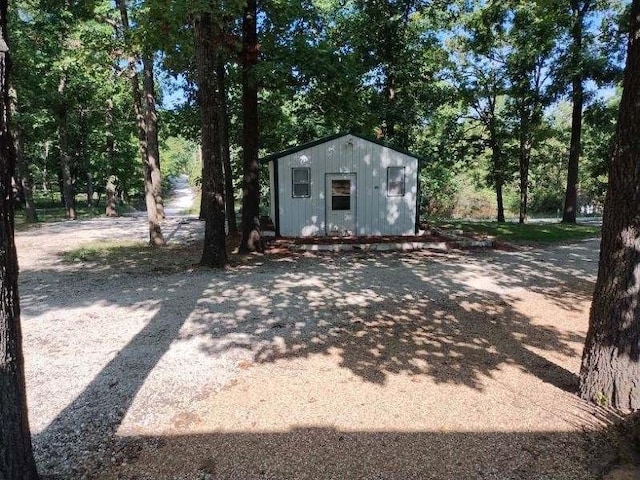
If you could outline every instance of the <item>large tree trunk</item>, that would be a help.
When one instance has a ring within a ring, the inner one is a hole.
[[[75,189],[71,169],[71,158],[69,153],[68,140],[68,109],[64,98],[66,83],[66,75],[63,74],[59,83],[58,90],[60,104],[58,108],[58,124],[57,128],[58,138],[58,145],[60,156],[60,168],[62,176],[62,194],[63,204],[65,208],[66,218],[76,220],[75,195]]]
[[[31,437],[29,429],[26,395],[18,290],[18,265],[14,239],[14,223],[11,181],[15,166],[15,154],[9,132],[9,118],[10,104],[8,90],[9,51],[7,41],[7,2],[1,2],[0,8],[0,194],[0,400],[0,478],[5,479],[36,480],[38,476],[32,450]]]
[[[106,104],[105,119],[105,128],[106,132],[105,145],[105,154],[107,161],[107,171],[111,172],[115,162],[115,139],[113,131],[114,126],[113,119],[113,100],[109,99]],[[106,200],[105,215],[108,217],[118,217],[117,211],[116,184],[116,179],[115,175],[108,174],[106,186]]]
[[[583,356],[580,378],[580,395],[585,399],[623,410],[640,410],[640,248],[640,171],[637,166],[640,155],[640,48],[640,0],[634,0],[631,9],[631,25],[627,61],[617,127],[609,168],[609,184],[605,203],[599,269],[590,315],[590,321]]]
[[[583,97],[583,66],[581,65],[582,49],[583,25],[585,11],[579,5],[579,1],[573,0],[572,5],[574,20],[572,28],[572,61],[574,70],[572,78],[572,103],[573,101],[570,147],[567,172],[567,182],[562,223],[575,223],[577,214],[579,171],[579,163],[581,143]]]
[[[260,167],[258,159],[258,93],[257,80],[255,76],[255,66],[258,60],[258,49],[256,17],[257,13],[256,0],[248,0],[243,19],[242,85],[243,111],[243,191],[242,214],[242,233],[239,252],[244,253],[255,251],[263,252],[264,248],[262,240],[259,217],[260,190],[259,185],[259,179]]]
[[[203,165],[202,192],[203,211],[205,216],[205,235],[203,251],[200,264],[204,266],[224,268],[228,262],[226,250],[224,189],[223,172],[221,154],[218,110],[220,97],[217,87],[216,71],[217,57],[220,53],[216,47],[215,40],[218,36],[214,24],[211,13],[206,12],[201,14],[195,21],[195,42],[196,62],[198,77],[198,95],[201,119],[201,142]]]
[[[519,149],[519,173],[520,179],[519,183],[520,189],[519,216],[519,223],[524,224],[527,216],[528,196],[528,183],[531,149],[531,143],[529,139],[529,135],[530,124],[526,119],[527,112],[523,109],[521,109]]]
[[[162,179],[160,167],[160,160],[158,134],[158,123],[156,105],[156,99],[154,78],[153,59],[148,55],[143,56],[143,74],[144,72],[143,86],[145,102],[145,118],[147,141],[147,154],[151,177],[153,193],[157,214],[159,218],[165,218],[162,190]]]
[[[143,166],[143,176],[145,187],[145,201],[148,219],[150,243],[151,246],[161,246],[165,243],[160,224],[161,218],[158,214],[156,199],[154,193],[153,180],[152,175],[154,166],[150,165],[147,138],[147,128],[145,116],[145,112],[143,108],[141,94],[138,77],[136,70],[136,58],[130,57],[128,66],[135,114],[139,147],[139,151]],[[121,20],[125,39],[128,39],[129,25],[128,14],[125,0],[115,0],[120,12]]]
[[[132,89],[138,134],[139,152],[142,161],[145,192],[145,203],[147,211],[149,230],[150,246],[161,246],[165,243],[160,224],[161,218],[158,214],[157,205],[154,193],[152,174],[153,168],[150,164],[147,145],[146,124],[142,108],[138,78],[136,73],[133,68],[130,64],[130,78]]]
[[[224,172],[225,188],[225,208],[229,235],[237,235],[238,231],[235,212],[235,194],[233,186],[233,173],[231,163],[229,134],[226,89],[226,76],[224,63],[220,61],[217,66],[217,71],[219,88],[221,103],[219,111],[219,123],[221,142],[221,152]]]

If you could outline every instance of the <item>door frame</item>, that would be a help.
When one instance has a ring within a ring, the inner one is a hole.
[[[325,235],[329,235],[328,225],[329,226],[328,218],[329,214],[329,202],[331,195],[330,189],[328,187],[328,181],[330,176],[339,177],[344,177],[335,179],[352,179],[351,209],[349,211],[353,213],[353,227],[354,231],[352,235],[357,236],[357,196],[358,192],[357,183],[357,172],[325,172],[324,177],[324,183],[325,197],[324,201],[325,219]]]

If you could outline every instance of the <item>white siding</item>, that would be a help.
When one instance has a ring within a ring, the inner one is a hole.
[[[418,159],[351,135],[346,135],[278,159],[280,227],[280,234],[284,236],[302,236],[325,235],[325,173],[356,173],[356,230],[358,235],[409,235],[414,233],[417,186]],[[292,198],[292,171],[293,167],[309,167],[311,179],[310,198]],[[391,166],[405,166],[405,196],[387,196],[387,169]],[[274,171],[270,161],[270,179],[273,187]],[[272,206],[272,216],[275,222],[275,213]]]
[[[274,163],[269,161],[268,166],[270,185],[270,196],[269,198],[270,202],[269,207],[270,217],[275,226],[276,217],[275,212],[275,194],[276,190],[275,186],[274,169]]]

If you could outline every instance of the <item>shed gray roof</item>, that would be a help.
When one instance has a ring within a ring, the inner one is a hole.
[[[357,134],[349,132],[342,132],[340,133],[328,136],[287,149],[280,152],[274,153],[261,158],[260,162],[266,163],[283,157],[330,141],[339,138],[349,135],[353,136],[390,149],[399,153],[401,153],[417,159],[418,161],[423,162],[427,161],[424,158],[404,150],[396,148],[378,140],[370,138]]]

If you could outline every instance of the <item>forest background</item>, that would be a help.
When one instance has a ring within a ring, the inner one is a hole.
[[[620,96],[618,87],[624,60],[626,3],[614,0],[524,1],[315,0],[309,1],[276,0],[257,4],[255,64],[249,73],[258,90],[259,155],[263,155],[341,131],[351,131],[409,151],[425,159],[420,172],[422,217],[523,218],[538,215],[563,218],[572,150],[580,155],[574,213],[600,214],[606,187],[607,158]],[[144,157],[139,154],[140,118],[149,103],[158,105],[157,124],[163,180],[186,173],[194,186],[201,186],[202,174],[195,16],[200,3],[171,0],[116,2],[105,0],[84,1],[18,0],[9,13],[13,47],[15,109],[13,115],[18,163],[17,198],[25,208],[24,221],[35,221],[34,205],[43,208],[41,217],[63,205],[68,216],[104,209],[106,203],[145,208]],[[224,105],[219,104],[221,145],[229,153],[226,194],[235,218],[241,207],[243,174],[243,67],[247,63],[243,34],[243,1],[215,2],[213,43],[218,57],[217,77],[222,79]],[[261,215],[268,211],[265,176],[261,175]],[[146,100],[136,106],[132,80]]]

